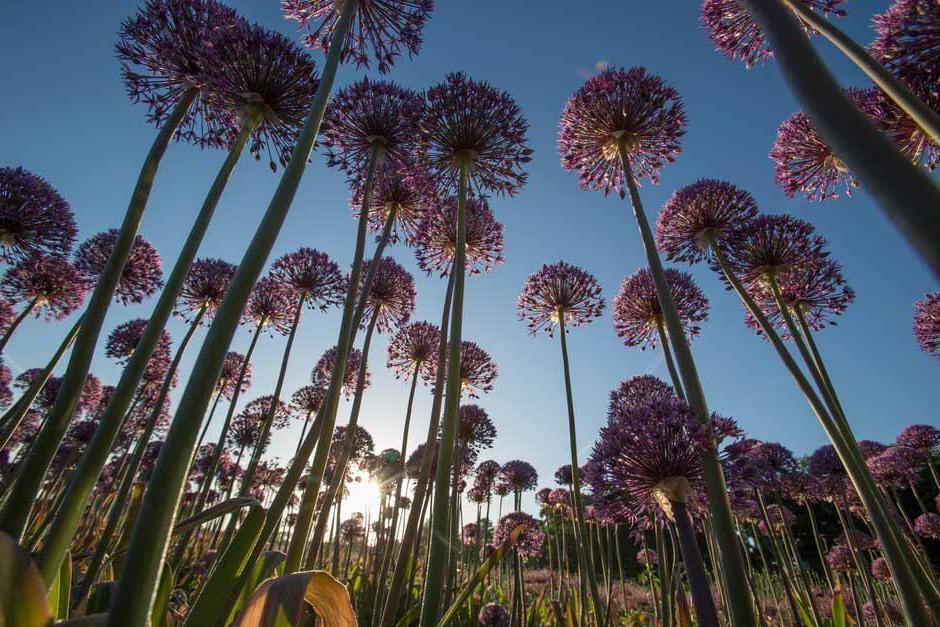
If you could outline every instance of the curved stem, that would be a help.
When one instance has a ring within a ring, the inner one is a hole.
[[[688,579],[698,626],[703,627],[717,627],[718,621],[713,599],[701,555],[689,517],[685,503],[673,501],[671,503],[682,556]]]
[[[677,395],[684,401],[686,398],[679,375],[677,371],[674,363],[667,332],[664,325],[662,318],[657,318],[656,322],[665,361],[672,383]]]
[[[20,541],[31,508],[40,490],[43,479],[63,437],[80,398],[103,323],[137,234],[158,167],[169,143],[196,97],[196,90],[190,89],[184,93],[157,136],[146,158],[119,231],[104,269],[99,277],[84,314],[84,321],[77,336],[53,406],[45,418],[44,424],[22,467],[18,479],[14,484],[0,516],[0,530]]]
[[[629,189],[633,209],[640,232],[651,274],[654,280],[664,321],[673,349],[689,406],[699,422],[710,426],[710,417],[704,393],[694,360],[677,311],[642,203],[626,149],[622,144],[620,150],[621,163]],[[754,611],[747,585],[746,573],[739,549],[724,478],[718,457],[717,446],[707,446],[702,452],[703,477],[705,482],[709,511],[712,517],[722,566],[721,571],[726,578],[727,589],[730,603],[729,616],[733,627],[751,627],[754,623]]]
[[[864,185],[885,213],[936,275],[940,275],[940,189],[932,178],[901,155],[891,141],[879,132],[871,121],[853,105],[812,47],[801,26],[782,0],[737,0],[759,25],[773,48],[777,64],[806,113],[827,142]]]
[[[460,369],[464,296],[466,245],[466,210],[470,164],[465,161],[460,166],[457,203],[457,237],[451,271],[455,278],[447,360],[446,399],[443,412],[441,438],[435,475],[434,498],[432,513],[432,528],[420,623],[420,627],[432,627],[436,625],[443,601],[442,596],[448,552],[449,477],[452,465],[458,412],[461,392]]]
[[[11,338],[18,327],[35,308],[40,298],[34,297],[22,310],[17,316],[0,339],[0,353],[2,353],[6,345]]]

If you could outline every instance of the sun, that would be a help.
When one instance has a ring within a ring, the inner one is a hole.
[[[373,480],[364,477],[359,480],[354,480],[347,483],[348,495],[343,504],[343,508],[351,514],[355,512],[360,512],[364,515],[371,513],[373,518],[377,514],[382,496],[380,486]]]

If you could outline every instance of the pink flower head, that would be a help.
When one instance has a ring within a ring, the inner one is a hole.
[[[13,395],[10,385],[12,378],[11,370],[3,363],[2,358],[0,358],[0,408],[6,409],[12,401]]]
[[[880,581],[889,581],[891,578],[891,572],[887,562],[884,557],[878,557],[871,563],[871,575]]]
[[[564,464],[555,471],[554,475],[556,482],[560,485],[567,486],[572,484],[572,468],[571,464]]]
[[[533,490],[537,486],[538,480],[538,474],[534,467],[529,463],[522,460],[511,460],[502,466],[499,476],[502,482],[506,483],[510,489],[517,492],[521,492]]]
[[[121,324],[108,336],[105,347],[105,354],[110,358],[114,359],[120,364],[125,364],[137,348],[148,322],[146,319],[136,319]],[[172,359],[170,334],[163,330],[149,359],[144,374],[145,381],[154,383],[159,386],[168,370]]]
[[[940,514],[932,513],[926,513],[917,517],[914,523],[914,529],[917,534],[922,537],[931,538],[935,539],[940,538]]]
[[[928,295],[923,299],[915,304],[914,329],[915,336],[922,350],[927,353],[940,358],[940,291]]]
[[[924,453],[932,453],[940,444],[940,430],[930,425],[910,425],[901,430],[896,439],[897,445],[906,447]]]
[[[503,516],[497,523],[494,532],[492,541],[493,547],[498,547],[511,538],[511,533],[520,526],[524,529],[510,546],[522,557],[532,557],[538,554],[545,540],[545,534],[541,529],[540,523],[530,515],[524,512],[513,512]]]
[[[447,197],[431,203],[419,229],[419,235],[416,244],[416,255],[419,267],[429,274],[439,272],[442,277],[449,275],[457,245],[457,197]],[[465,268],[472,275],[491,271],[495,265],[503,262],[503,227],[495,218],[485,199],[472,197],[467,198],[466,215],[466,249]]]
[[[720,243],[758,214],[757,203],[749,193],[727,182],[713,179],[702,179],[673,193],[661,210],[657,222],[656,239],[658,248],[672,261],[695,263],[704,259],[711,260],[712,255],[709,243],[709,237]]]
[[[434,0],[359,0],[354,10],[353,24],[342,45],[341,61],[354,60],[358,66],[369,67],[373,60],[381,73],[387,73],[403,49],[410,56],[417,54],[422,44],[421,32],[434,7]],[[307,46],[327,52],[340,18],[340,12],[345,5],[345,0],[282,0],[282,9],[286,18],[298,21],[308,33],[303,37]]]
[[[176,313],[185,318],[205,308],[205,316],[211,318],[223,300],[229,283],[237,270],[235,265],[220,259],[210,258],[196,259],[191,266],[179,294]]]
[[[264,423],[271,408],[274,398],[271,394],[253,400],[246,405],[233,424],[233,441],[229,444],[234,447],[239,446],[253,446],[257,444]],[[290,405],[278,400],[273,415],[272,430],[278,430],[288,427],[293,416]]]
[[[224,359],[221,374],[216,386],[216,391],[221,393],[226,399],[232,399],[246,356],[230,350],[226,355]],[[247,391],[251,385],[252,377],[252,367],[250,363],[246,367],[244,377],[241,386],[241,392]]]
[[[315,366],[311,374],[311,380],[313,384],[328,389],[335,364],[337,350],[334,346],[323,354]],[[347,396],[351,396],[356,391],[357,380],[362,361],[362,352],[357,349],[351,349],[346,364],[343,389]],[[371,375],[367,368],[364,381],[364,389],[370,385]]]
[[[562,113],[558,143],[563,167],[580,172],[580,183],[583,188],[602,190],[606,194],[617,190],[623,197],[628,183],[620,155],[621,147],[625,149],[632,174],[637,180],[647,177],[654,183],[658,182],[659,172],[666,163],[672,163],[681,149],[678,139],[685,133],[686,117],[678,92],[641,66],[627,70],[610,68],[591,78],[568,100]]]
[[[784,214],[758,216],[736,231],[729,243],[729,261],[734,272],[747,284],[761,284],[772,274],[776,276],[782,273],[798,271],[825,258],[825,240],[815,233],[815,227],[806,221]]]
[[[830,550],[826,557],[827,562],[834,571],[845,572],[855,571],[855,562],[853,557],[853,553],[849,547],[845,545],[835,545]]]
[[[497,366],[488,353],[472,341],[462,341],[461,346],[460,379],[462,392],[472,399],[478,397],[479,393],[487,393],[492,391],[494,382],[498,373]]]
[[[914,481],[923,464],[923,455],[904,446],[891,446],[881,453],[866,460],[867,465],[876,483],[885,487],[897,488]]]
[[[162,260],[159,254],[152,244],[138,234],[133,243],[115,290],[115,298],[123,304],[140,303],[163,286]],[[118,236],[118,229],[112,229],[96,235],[82,243],[75,253],[76,267],[89,283],[94,282],[105,269]]]
[[[10,301],[2,298],[0,298],[0,334],[6,333],[15,320],[16,316],[16,312]]]
[[[876,15],[872,20],[877,35],[870,47],[877,58],[887,68],[904,80],[908,79],[913,75],[922,75],[934,83],[940,76],[940,33],[936,27],[940,18],[940,7],[932,0],[894,0],[890,7],[883,13]]]
[[[290,286],[274,276],[269,275],[259,280],[254,287],[245,310],[245,318],[252,321],[261,328],[270,328],[286,335],[291,331],[296,303]]]
[[[461,405],[458,412],[457,439],[458,445],[466,456],[469,452],[475,456],[481,449],[491,448],[496,436],[496,428],[486,411],[477,405],[476,404]]]
[[[326,254],[311,248],[303,247],[294,252],[283,255],[273,263],[270,274],[293,291],[295,298],[301,298],[312,307],[317,307],[322,311],[343,302],[347,286],[346,281],[338,265]]]
[[[413,322],[402,327],[389,341],[387,352],[388,357],[387,366],[396,372],[396,378],[407,378],[413,375],[417,368],[417,374],[427,379],[433,372],[436,367],[437,354],[440,346],[441,339],[440,328],[428,322]]]
[[[659,299],[651,272],[646,268],[642,268],[624,280],[613,302],[614,316],[614,326],[618,336],[623,338],[626,346],[656,346],[659,335],[659,326],[663,319]],[[698,323],[707,320],[709,308],[708,301],[689,273],[670,268],[665,270],[666,281],[670,288],[681,321],[687,335],[690,339],[701,331]]]
[[[649,375],[641,375],[622,381],[610,394],[608,417],[620,416],[638,406],[643,406],[654,400],[667,400],[677,398],[673,387],[655,376]],[[569,476],[570,478],[570,467],[568,467]]]
[[[311,414],[320,410],[325,396],[325,389],[321,387],[313,385],[307,385],[296,390],[292,396],[291,403],[298,412],[306,414]]]
[[[451,72],[444,81],[427,90],[427,106],[425,120],[422,126],[425,156],[431,182],[438,191],[453,193],[457,188],[462,163],[469,166],[471,186],[480,193],[491,192],[502,195],[513,195],[526,184],[527,176],[521,167],[531,160],[532,151],[527,145],[528,124],[522,116],[519,106],[511,96],[485,82],[474,81],[461,72]]]
[[[479,613],[477,622],[479,627],[510,627],[511,623],[511,617],[509,611],[502,605],[496,602],[491,602],[481,608]]]
[[[369,198],[368,215],[370,231],[381,233],[393,209],[396,215],[389,234],[389,243],[395,243],[403,236],[407,245],[416,245],[419,240],[426,213],[434,198],[424,166],[410,162],[398,170],[384,167],[376,175]],[[357,219],[364,199],[364,191],[362,182],[354,184],[351,202]]]
[[[73,265],[64,257],[52,256],[47,257],[33,256],[24,259],[6,271],[0,292],[12,302],[26,306],[35,301],[34,313],[38,318],[41,314],[48,320],[65,318],[81,306],[87,291],[87,286],[83,277]]]
[[[578,267],[560,261],[557,263],[543,266],[541,270],[529,276],[518,299],[518,314],[520,320],[528,319],[530,333],[534,335],[540,330],[544,330],[551,336],[555,325],[562,319],[566,325],[574,327],[589,323],[601,315],[604,308],[604,300],[601,295],[601,289],[596,279],[590,274]]]
[[[402,266],[390,257],[385,257],[378,261],[373,279],[367,296],[362,325],[364,329],[375,316],[376,327],[381,334],[400,328],[407,323],[415,307],[416,291],[413,276]],[[363,271],[361,275],[360,290],[362,289],[373,260],[366,260],[363,265]]]
[[[21,168],[2,167],[0,171],[0,260],[10,263],[33,256],[50,255],[68,255],[75,241],[77,230],[74,218],[69,205],[55,189],[44,179]]]

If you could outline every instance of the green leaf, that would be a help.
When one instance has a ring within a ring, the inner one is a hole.
[[[253,592],[245,607],[236,618],[234,627],[289,627],[303,624],[305,605],[311,605],[326,627],[357,627],[356,616],[350,602],[348,591],[340,582],[324,571],[308,571],[266,580]]]
[[[832,615],[833,627],[847,627],[848,623],[848,617],[844,599],[842,593],[841,586],[837,585],[833,593],[832,606]]]
[[[173,591],[175,580],[173,570],[165,561],[161,573],[160,582],[156,594],[150,616],[150,622],[152,627],[157,627],[170,624],[167,615],[170,595]]]
[[[258,586],[260,582],[269,577],[272,573],[283,574],[283,564],[286,559],[286,555],[278,551],[269,551],[262,554],[252,567],[245,580],[236,602],[233,607],[225,624],[230,624],[234,619],[236,615],[247,603],[252,593]]]
[[[26,550],[19,546],[8,534],[0,533],[0,620],[5,627],[44,627],[52,622],[53,614],[46,599],[47,594],[38,570]]]
[[[72,566],[71,553],[67,551],[60,567],[59,572],[49,589],[48,600],[50,606],[56,619],[62,620],[68,618],[71,587],[72,571]]]

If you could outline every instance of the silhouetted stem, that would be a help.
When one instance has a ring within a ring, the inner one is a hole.
[[[11,338],[18,327],[35,308],[39,301],[39,297],[35,297],[27,303],[8,328],[0,340],[0,353],[2,353],[6,345]]]
[[[681,551],[687,574],[698,626],[703,627],[717,627],[718,623],[717,615],[707,576],[685,503],[673,501],[671,503]]]
[[[670,347],[668,336],[662,318],[657,318],[656,322],[664,358],[675,392],[682,400],[686,399],[679,375],[676,369]]]

